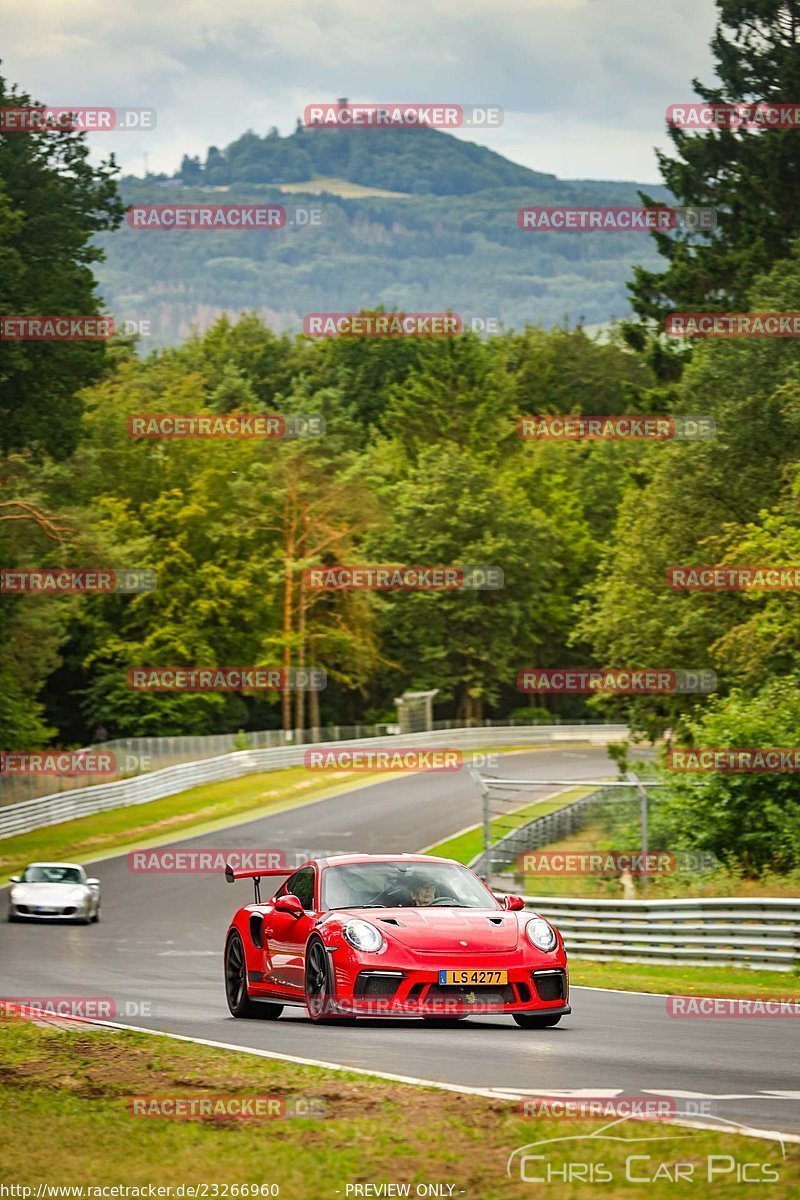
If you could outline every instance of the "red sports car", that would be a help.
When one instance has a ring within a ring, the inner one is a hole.
[[[346,854],[312,859],[291,873],[285,870],[225,870],[227,880],[253,878],[256,901],[237,910],[228,932],[223,958],[228,1007],[235,1017],[277,1018],[285,1005],[304,1005],[312,1021],[347,1021],[359,1016],[414,1017],[448,1022],[479,1014],[510,1014],[522,1028],[552,1027],[569,1011],[567,961],[562,937],[545,919],[525,909],[522,898],[508,895],[501,903],[472,871],[455,861],[430,856]],[[260,902],[261,877],[290,874],[270,900]]]

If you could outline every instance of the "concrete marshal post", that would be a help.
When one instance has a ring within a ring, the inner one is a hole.
[[[438,688],[433,690],[416,692],[406,691],[399,698],[395,698],[398,714],[398,722],[401,734],[407,734],[423,732],[431,732],[433,727],[433,699],[438,693]]]

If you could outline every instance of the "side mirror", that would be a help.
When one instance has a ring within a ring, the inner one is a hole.
[[[523,897],[516,895],[505,895],[502,901],[503,908],[509,911],[518,911],[525,908],[525,903]]]
[[[273,906],[276,911],[286,913],[296,918],[301,917],[305,911],[299,898],[293,894],[287,894],[278,897],[273,901]]]
[[[21,877],[17,875],[12,875],[9,882],[13,884],[21,882]]]
[[[100,880],[96,878],[87,878],[86,884],[91,887],[100,887]]]

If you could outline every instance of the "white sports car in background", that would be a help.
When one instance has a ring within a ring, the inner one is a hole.
[[[78,921],[85,924],[99,920],[100,898],[100,881],[95,878],[87,878],[83,866],[67,863],[38,862],[28,865],[20,876],[12,876],[9,897],[8,921],[29,919]]]

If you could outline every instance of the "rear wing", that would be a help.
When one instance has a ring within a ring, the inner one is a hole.
[[[287,877],[293,874],[298,869],[294,866],[282,868],[251,868],[243,869],[235,868],[227,862],[224,869],[226,881],[231,884],[240,879],[249,878],[253,879],[254,887],[254,903],[261,903],[260,890],[260,881],[262,877]]]

